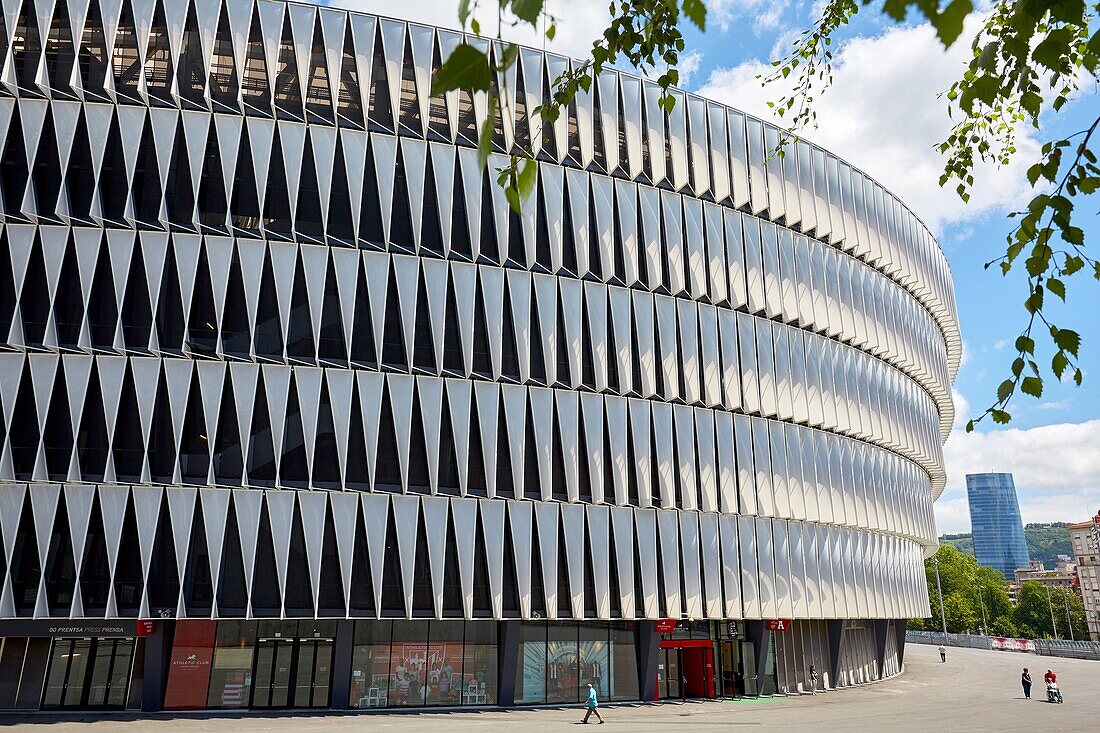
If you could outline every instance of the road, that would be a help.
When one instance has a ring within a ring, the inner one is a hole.
[[[911,644],[906,651],[906,673],[893,680],[811,697],[608,706],[601,708],[609,725],[614,729],[660,733],[664,731],[764,729],[783,731],[889,731],[895,733],[1013,732],[1042,733],[1095,730],[1100,698],[1100,662],[966,649],[949,649],[947,664],[940,664],[935,647]],[[178,714],[138,718],[130,716],[100,717],[44,714],[0,717],[0,723],[21,730],[55,733],[169,733],[203,731],[246,733],[287,730],[296,733],[341,733],[345,731],[445,731],[449,733],[513,732],[525,726],[537,731],[573,730],[583,711],[578,707],[534,710],[374,714],[250,714],[227,717],[205,714]],[[1048,665],[1057,671],[1066,702],[1060,706],[1046,703],[1041,677]],[[1028,665],[1037,681],[1034,701],[1025,701],[1017,679],[1023,666]]]

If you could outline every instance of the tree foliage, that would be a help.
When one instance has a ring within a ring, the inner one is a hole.
[[[1017,605],[1013,607],[1008,594],[1008,585],[999,572],[987,567],[979,566],[974,558],[960,552],[950,545],[942,545],[934,557],[939,563],[940,581],[944,596],[943,611],[949,633],[977,633],[981,627],[990,635],[1035,638],[1070,638],[1067,616],[1072,619],[1075,639],[1088,639],[1083,601],[1075,592],[1064,589],[1051,589],[1049,597],[1045,586],[1033,581],[1023,583],[1017,595]],[[931,557],[925,564],[932,617],[925,619],[912,619],[909,624],[910,629],[938,631],[942,628],[939,596],[937,592],[935,565]]]
[[[1016,153],[1016,134],[1024,125],[1039,130],[1059,129],[1056,118],[1083,84],[1096,81],[1100,67],[1100,3],[1081,0],[1001,0],[978,19],[980,27],[971,44],[971,60],[959,79],[945,92],[954,126],[938,148],[946,161],[939,185],[952,185],[964,202],[970,199],[975,165],[983,161],[1005,166]],[[1024,302],[1025,324],[1015,342],[1016,355],[992,402],[981,415],[967,422],[968,433],[986,416],[1003,425],[1012,419],[1006,407],[1018,391],[1036,398],[1042,397],[1045,378],[1070,379],[1079,386],[1085,374],[1079,366],[1080,334],[1055,322],[1048,295],[1065,302],[1069,283],[1082,272],[1100,281],[1100,261],[1086,251],[1084,231],[1075,217],[1078,205],[1100,189],[1100,173],[1096,152],[1100,114],[1085,128],[1067,135],[1053,135],[1043,144],[1041,157],[1031,165],[1026,176],[1036,192],[1026,208],[1011,215],[1017,223],[1008,236],[1004,254],[985,265],[987,269],[996,265],[1004,276],[1022,261],[1028,279]],[[792,91],[772,105],[777,114],[790,122],[793,136],[817,122],[813,99],[831,83],[832,39],[870,0],[828,0],[816,25],[802,34],[786,57],[776,63],[766,82],[793,78]],[[965,19],[976,13],[971,0],[884,0],[882,11],[899,23],[912,12],[927,19],[946,48],[954,44],[963,32]],[[1046,350],[1038,349],[1036,339],[1046,334]],[[1049,356],[1049,368],[1040,362]]]
[[[1016,152],[1016,135],[1021,126],[1058,130],[1057,116],[1083,84],[1096,81],[1100,65],[1100,2],[1084,0],[996,0],[990,10],[980,15],[969,64],[946,94],[954,126],[939,148],[946,162],[939,184],[953,187],[964,201],[970,200],[975,165],[980,162],[1007,163]],[[1036,193],[1026,208],[1013,214],[1016,225],[1008,237],[1003,255],[985,264],[1007,274],[1021,262],[1028,277],[1023,328],[1015,342],[1016,355],[990,406],[966,424],[969,432],[986,416],[1001,424],[1011,421],[1007,406],[1017,392],[1041,398],[1046,378],[1071,379],[1079,386],[1085,374],[1079,365],[1080,333],[1056,322],[1050,309],[1051,297],[1065,302],[1070,282],[1089,275],[1100,281],[1100,260],[1088,254],[1077,206],[1100,189],[1100,168],[1096,162],[1098,115],[1088,127],[1071,134],[1050,136],[1027,175]],[[610,23],[593,45],[590,58],[554,79],[548,99],[530,113],[534,131],[555,120],[607,65],[619,59],[645,72],[660,70],[661,106],[668,113],[675,101],[668,89],[678,82],[677,64],[685,45],[681,27],[685,22],[703,31],[707,25],[705,0],[611,0]],[[464,30],[496,41],[483,47],[464,42],[453,51],[434,75],[433,94],[460,89],[488,96],[490,113],[479,131],[479,159],[484,167],[494,146],[493,131],[512,99],[502,86],[519,55],[518,47],[504,39],[505,28],[528,24],[553,41],[559,20],[547,12],[544,0],[495,0],[496,31],[485,32],[477,18],[480,0],[459,0],[458,16]],[[801,36],[765,81],[787,80],[792,89],[772,106],[792,127],[773,154],[783,154],[783,146],[816,122],[815,99],[831,84],[834,37],[872,0],[825,0],[818,22]],[[899,24],[912,16],[926,18],[946,48],[961,39],[967,18],[978,15],[972,0],[882,0],[880,11]],[[534,189],[537,167],[533,150],[507,150],[508,162],[495,171],[514,212]]]
[[[1072,620],[1074,639],[1089,639],[1084,606],[1081,598],[1076,592],[1063,588],[1055,588],[1049,589],[1036,581],[1027,581],[1022,583],[1017,595],[1017,605],[1014,615],[1014,621],[1019,633],[1030,638],[1045,638],[1066,639],[1070,638],[1068,621]]]

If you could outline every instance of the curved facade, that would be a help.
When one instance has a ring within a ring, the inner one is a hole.
[[[23,691],[0,707],[110,706],[91,683],[70,679],[75,631],[97,619],[116,656],[136,619],[158,619],[117,664],[146,671],[139,695],[131,679],[112,704],[147,708],[562,702],[595,678],[606,698],[646,699],[690,693],[661,678],[675,649],[677,665],[695,665],[679,640],[712,640],[706,659],[721,670],[699,689],[736,692],[795,690],[813,661],[839,685],[896,673],[904,624],[890,621],[928,613],[922,558],[936,547],[932,504],[945,482],[941,446],[952,423],[950,384],[959,362],[960,342],[947,263],[924,225],[882,186],[821,148],[799,141],[783,158],[766,158],[777,128],[740,112],[682,92],[670,116],[651,81],[609,71],[551,127],[528,114],[570,61],[524,49],[504,86],[504,111],[496,110],[495,157],[523,147],[537,151],[539,178],[521,216],[510,211],[491,174],[478,169],[475,134],[489,113],[483,96],[429,96],[431,74],[462,34],[316,6],[249,0],[27,0],[6,15],[0,79],[0,677],[17,662],[41,695]],[[294,658],[290,693],[262,665]],[[179,655],[197,649],[201,692]],[[663,637],[661,618],[682,622]]]

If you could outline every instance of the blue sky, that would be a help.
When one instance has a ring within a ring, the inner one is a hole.
[[[1010,406],[1014,419],[1008,430],[984,421],[976,434],[964,435],[960,425],[991,401],[1012,360],[1013,342],[1025,324],[1022,303],[1027,289],[1020,270],[1002,278],[998,269],[983,270],[983,264],[1001,253],[1012,224],[1006,213],[1022,206],[1033,195],[1023,175],[1047,138],[1080,130],[1097,107],[1096,90],[1087,90],[1062,114],[1045,120],[1042,132],[1020,130],[1017,160],[1006,169],[979,168],[970,205],[936,185],[943,161],[933,148],[950,130],[945,105],[937,96],[957,77],[969,56],[968,39],[976,26],[971,23],[959,44],[945,52],[928,26],[915,23],[897,27],[872,7],[863,10],[835,48],[836,71],[833,89],[819,100],[819,127],[806,135],[862,168],[904,199],[935,233],[952,267],[966,355],[955,385],[959,426],[945,446],[949,486],[935,507],[941,531],[968,531],[969,521],[965,498],[965,472],[991,470],[1014,472],[1024,521],[1080,521],[1100,508],[1100,326],[1080,315],[1100,312],[1100,284],[1078,275],[1069,295],[1069,307],[1052,311],[1063,326],[1074,326],[1083,336],[1081,364],[1086,373],[1084,387],[1049,382],[1040,401],[1021,395]],[[689,30],[680,68],[684,88],[766,117],[766,101],[782,94],[778,88],[762,89],[756,78],[816,17],[816,4],[802,0],[708,0],[708,31]],[[606,0],[547,0],[547,8],[560,19],[553,50],[581,58],[606,22]],[[334,4],[441,25],[455,26],[458,0],[334,0]],[[1095,201],[1078,215],[1089,242],[1100,239]],[[520,42],[545,45],[535,33],[521,29],[508,36]]]

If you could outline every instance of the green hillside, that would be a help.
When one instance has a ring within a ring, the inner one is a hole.
[[[1030,559],[1042,561],[1047,569],[1052,569],[1056,566],[1058,554],[1073,555],[1069,534],[1065,529],[1066,523],[1057,522],[1055,523],[1033,523],[1025,525],[1024,531]],[[973,541],[970,532],[961,534],[946,534],[940,537],[941,544],[949,544],[962,553],[974,556]]]

